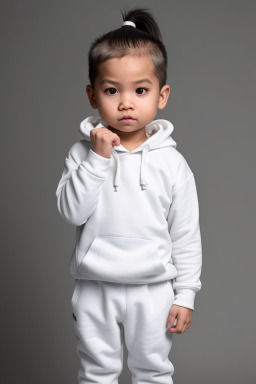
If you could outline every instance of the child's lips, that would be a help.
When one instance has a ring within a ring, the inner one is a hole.
[[[119,120],[121,121],[132,121],[137,120],[132,117],[124,117]]]
[[[119,120],[134,120],[136,119],[132,117],[134,116],[129,115],[125,115]]]
[[[135,121],[135,119],[129,118],[124,118],[119,121],[124,122],[131,122]]]

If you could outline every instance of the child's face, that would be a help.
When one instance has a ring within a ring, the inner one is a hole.
[[[94,91],[90,85],[87,85],[86,90],[91,105],[93,109],[98,109],[101,118],[111,127],[124,132],[131,132],[143,128],[154,119],[157,113],[157,109],[163,109],[167,102],[170,91],[169,85],[165,85],[160,91],[159,86],[159,81],[154,72],[154,65],[150,56],[146,55],[136,56],[128,55],[121,58],[111,58],[99,64],[98,71],[98,75],[95,81]],[[124,115],[131,115],[135,120],[121,120]],[[149,81],[142,79],[148,79]]]

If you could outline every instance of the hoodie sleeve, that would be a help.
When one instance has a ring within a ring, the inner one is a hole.
[[[72,146],[65,160],[63,173],[57,187],[56,193],[58,210],[65,220],[71,224],[77,226],[84,224],[88,219],[96,207],[103,184],[107,177],[107,172],[111,159],[99,155],[80,141]]]
[[[179,165],[176,182],[173,187],[172,202],[168,216],[168,225],[169,231],[172,241],[172,255],[173,263],[177,270],[177,275],[174,280],[173,287],[176,292],[175,298],[173,304],[183,306],[194,310],[194,305],[195,295],[201,288],[201,283],[200,279],[202,264],[202,250],[199,217],[199,208],[197,192],[194,176],[186,161],[182,155],[182,159]]]

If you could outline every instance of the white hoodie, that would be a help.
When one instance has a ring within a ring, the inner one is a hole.
[[[93,152],[90,136],[91,129],[108,126],[100,117],[90,116],[81,122],[80,129],[83,139],[72,145],[66,158],[63,173],[56,190],[58,210],[65,220],[76,226],[76,244],[70,260],[70,274],[75,279],[89,279],[128,284],[145,284],[173,279],[173,287],[175,294],[174,304],[194,309],[195,293],[201,289],[202,252],[199,219],[199,207],[196,186],[193,174],[184,157],[176,149],[176,143],[171,137],[174,127],[169,121],[161,119],[153,121],[145,127],[148,140],[130,152],[121,145],[113,147],[110,159]]]

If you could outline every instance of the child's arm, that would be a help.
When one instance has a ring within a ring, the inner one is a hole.
[[[56,191],[58,209],[61,215],[70,223],[77,226],[84,224],[88,219],[96,207],[103,184],[107,177],[107,171],[111,160],[110,158],[113,146],[120,145],[120,137],[104,126],[90,130],[90,134],[92,149],[85,140],[79,141],[72,146],[65,160],[65,166]]]
[[[86,222],[96,207],[103,184],[107,176],[107,172],[111,159],[96,154],[88,145],[85,141],[81,140],[72,146],[65,160],[64,169],[56,191],[58,210],[65,220],[74,225],[79,226]]]
[[[176,292],[175,298],[173,304],[194,310],[194,301],[196,292],[201,289],[201,283],[200,279],[202,263],[202,259],[201,238],[199,220],[199,207],[196,186],[194,176],[184,157],[182,155],[175,184],[173,188],[172,202],[168,216],[168,225],[169,231],[172,241],[172,255],[173,263],[177,270],[177,275],[174,280],[173,287]],[[186,312],[190,313],[191,311]]]

